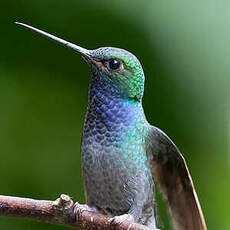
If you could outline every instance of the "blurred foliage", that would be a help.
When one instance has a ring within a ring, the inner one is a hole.
[[[92,49],[102,46],[112,46],[124,48],[134,53],[141,61],[145,70],[146,80],[144,106],[148,120],[165,131],[175,141],[187,160],[207,222],[209,230],[228,230],[230,226],[229,216],[230,194],[229,172],[230,168],[230,118],[229,94],[230,88],[230,2],[226,0],[186,1],[157,1],[139,0],[127,1],[122,0],[112,1],[41,0],[37,1],[23,0],[1,0],[0,5],[0,107],[0,176],[0,194],[45,199],[56,199],[59,194],[66,193],[83,203],[84,195],[81,177],[80,154],[80,144],[82,128],[87,104],[87,94],[90,71],[79,55],[54,43],[49,40],[17,26],[12,22],[20,21],[42,29],[86,48]],[[16,219],[0,218],[0,229],[34,229],[67,229],[63,227]],[[160,201],[161,222],[165,224],[163,229],[171,229],[167,221],[165,207]]]

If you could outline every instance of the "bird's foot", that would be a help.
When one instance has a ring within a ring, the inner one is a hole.
[[[114,223],[119,225],[126,221],[133,222],[134,222],[134,217],[132,215],[128,214],[124,214],[122,215],[113,217],[108,221],[110,222],[114,222]]]
[[[96,207],[91,207],[85,204],[81,205],[83,204],[75,203],[74,212],[76,213],[81,212],[81,213],[85,211],[90,212],[98,213],[98,211]]]

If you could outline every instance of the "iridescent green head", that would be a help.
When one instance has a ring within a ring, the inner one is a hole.
[[[79,53],[87,62],[91,67],[94,76],[100,76],[100,81],[105,81],[105,84],[111,84],[119,89],[122,96],[131,99],[138,101],[141,101],[143,95],[144,87],[144,75],[142,67],[139,61],[134,55],[127,51],[122,49],[110,47],[104,47],[93,50],[88,50],[52,35],[40,30],[22,23],[15,23],[39,33],[56,41],[63,44],[68,47],[73,49]]]
[[[144,75],[142,67],[139,61],[134,55],[127,51],[122,49],[110,47],[104,47],[94,50],[89,50],[90,55],[84,57],[91,66],[93,71],[99,72],[99,75],[104,76],[100,79],[106,81],[106,85],[110,83],[118,87],[123,95],[128,98],[140,101],[143,95],[144,87]]]

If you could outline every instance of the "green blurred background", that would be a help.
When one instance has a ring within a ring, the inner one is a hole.
[[[0,0],[0,158],[0,194],[54,200],[62,193],[69,194],[73,199],[84,203],[84,194],[81,177],[80,154],[80,144],[82,129],[87,103],[87,94],[90,71],[80,56],[47,39],[13,24],[14,21],[20,21],[42,29],[86,48],[92,49],[102,46],[112,46],[124,48],[132,52],[141,60],[146,76],[145,94],[143,103],[148,120],[165,131],[177,144],[187,160],[207,222],[209,230],[229,230],[230,226],[229,212],[230,202],[230,179],[229,175],[230,163],[230,107],[229,103],[230,77],[230,4],[229,0],[179,1],[118,0],[114,1],[41,0],[37,1],[25,0]],[[65,227],[9,218],[0,218],[0,229],[11,230],[67,229]],[[164,225],[163,229],[171,229],[166,217],[165,203],[160,202],[161,221]]]

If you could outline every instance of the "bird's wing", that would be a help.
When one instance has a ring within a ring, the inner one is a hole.
[[[207,230],[204,218],[191,177],[189,172],[185,161],[182,155],[178,149],[168,136],[159,129],[155,127],[151,126],[149,132],[149,134],[146,140],[147,148],[147,153],[150,154],[150,157],[153,168],[153,174],[154,180],[158,182],[163,195],[167,198],[170,212],[175,229],[180,230]]]

